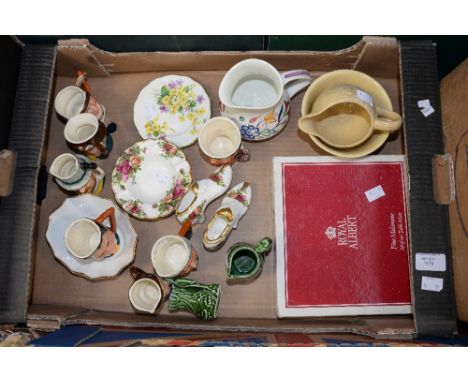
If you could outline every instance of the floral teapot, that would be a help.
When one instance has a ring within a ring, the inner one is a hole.
[[[239,126],[243,139],[251,141],[261,141],[273,137],[283,129],[289,119],[290,109],[290,99],[310,84],[312,80],[307,70],[295,70],[279,73],[272,65],[265,61],[257,59],[246,59],[236,64],[227,72],[222,81],[219,88],[220,108],[221,115],[231,119]]]

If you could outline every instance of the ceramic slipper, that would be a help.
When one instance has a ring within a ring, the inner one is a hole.
[[[231,189],[223,200],[220,208],[216,211],[214,216],[211,220],[206,229],[203,236],[203,243],[206,249],[213,250],[220,248],[232,230],[236,228],[239,221],[247,211],[250,205],[251,199],[251,185],[247,182],[242,182]]]
[[[184,223],[188,219],[192,225],[199,223],[203,223],[205,219],[204,211],[209,204],[226,192],[231,183],[232,177],[232,169],[230,165],[224,165],[217,168],[208,178],[192,183],[188,190],[182,198],[176,209],[176,215],[177,219],[180,223]]]

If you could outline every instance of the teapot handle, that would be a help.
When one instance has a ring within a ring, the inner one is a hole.
[[[115,215],[115,211],[114,207],[110,207],[101,214],[95,220],[96,223],[101,224],[107,219],[109,218],[111,227],[110,229],[114,234],[117,231]]]
[[[312,77],[307,70],[299,69],[288,71],[281,73],[282,81],[283,79],[283,85],[290,98],[293,98],[295,95],[308,86],[309,86],[312,81]]]

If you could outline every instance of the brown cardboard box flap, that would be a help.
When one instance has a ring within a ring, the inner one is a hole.
[[[0,153],[0,173],[2,176],[0,179],[0,196],[6,196],[10,195],[13,189],[14,174],[16,165],[16,152],[9,150],[2,150]]]
[[[455,200],[456,191],[455,186],[455,180],[453,159],[450,154],[446,154],[442,155],[438,155],[434,156],[432,162],[434,195],[435,201],[439,204],[443,204],[447,205],[453,203]]]
[[[348,48],[336,51],[323,52],[301,51],[290,51],[287,62],[283,59],[286,52],[278,51],[218,52],[213,51],[191,52],[151,52],[117,53],[108,52],[95,47],[87,39],[62,40],[58,42],[58,50],[60,57],[57,70],[59,75],[73,75],[77,69],[82,69],[91,76],[106,76],[112,73],[137,73],[153,71],[212,71],[226,70],[240,60],[250,58],[258,58],[268,61],[279,70],[288,70],[292,68],[300,68],[320,72],[346,68],[359,70],[376,77],[392,78],[396,76],[398,71],[398,44],[395,38],[387,37],[364,37],[361,41]]]
[[[455,187],[456,193],[455,202],[449,206],[452,253],[454,268],[455,295],[458,318],[464,321],[468,321],[468,195],[468,160],[467,156],[468,144],[468,115],[467,111],[468,99],[468,59],[467,59],[441,81],[441,96],[444,140],[446,153],[450,154],[454,161]]]
[[[166,328],[173,330],[207,331],[214,332],[265,332],[276,333],[280,332],[299,333],[350,333],[363,335],[378,339],[411,339],[414,333],[413,320],[409,317],[402,316],[392,317],[361,317],[281,320],[269,319],[257,319],[253,318],[247,319],[219,318],[214,322],[196,321],[187,316],[177,316],[171,317],[170,323],[148,315],[139,316],[131,313],[105,312],[96,310],[47,305],[31,305],[28,316],[28,326],[37,330],[53,330],[65,325],[83,324],[133,328],[145,328],[149,329]]]

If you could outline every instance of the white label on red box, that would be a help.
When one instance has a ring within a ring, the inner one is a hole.
[[[367,191],[365,191],[365,194],[369,202],[370,203],[386,195],[381,185],[379,185]]]
[[[422,253],[416,253],[416,270],[423,271],[433,271],[446,272],[446,254]]]
[[[443,289],[443,278],[430,277],[426,276],[422,276],[422,280],[421,287],[422,290],[430,291],[439,292]]]

